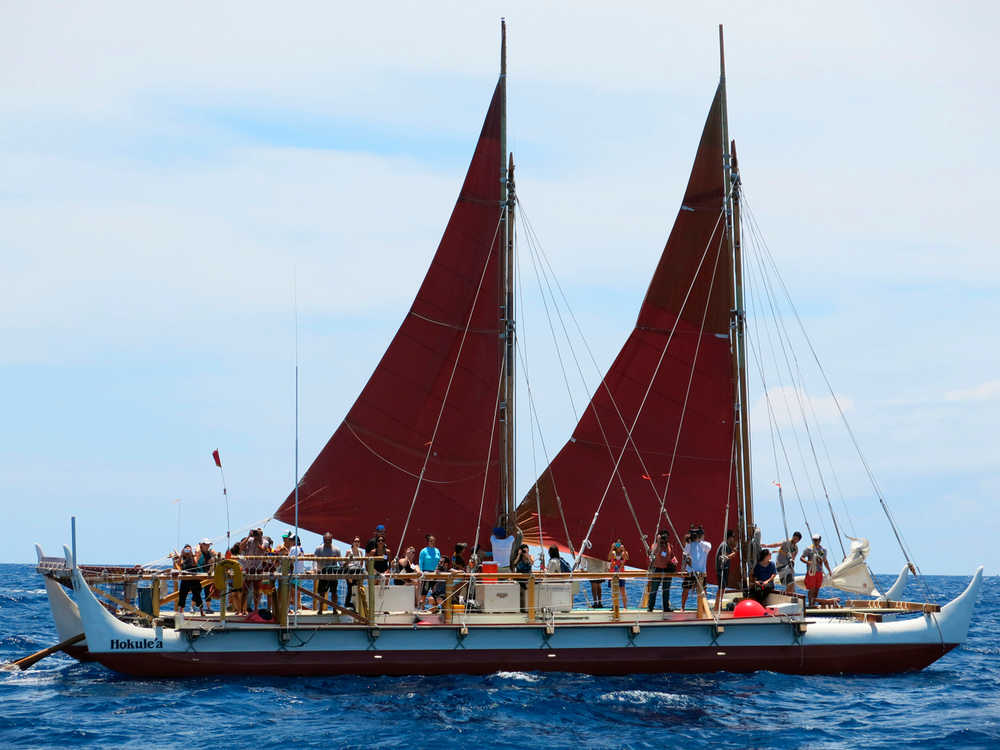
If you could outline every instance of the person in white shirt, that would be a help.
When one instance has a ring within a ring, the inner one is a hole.
[[[688,541],[683,550],[684,564],[687,573],[682,584],[682,601],[681,612],[685,610],[686,602],[690,588],[697,586],[699,590],[703,590],[707,566],[708,556],[711,550],[711,544],[704,539],[704,530],[699,526],[693,526],[689,532]]]
[[[494,529],[490,540],[493,560],[498,566],[499,572],[510,572],[511,554],[514,547],[515,535],[508,535],[504,527],[499,526]]]

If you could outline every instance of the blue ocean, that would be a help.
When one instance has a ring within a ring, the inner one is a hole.
[[[985,579],[966,645],[921,672],[895,676],[797,677],[771,673],[600,677],[560,673],[499,672],[488,676],[292,679],[206,678],[174,681],[129,679],[58,654],[25,671],[0,671],[0,747],[205,747],[236,748],[270,746],[340,748],[621,748],[721,747],[800,748],[898,748],[910,745],[955,748],[1000,748],[1000,578]],[[57,642],[41,580],[30,565],[0,565],[0,659],[8,662]],[[931,575],[925,581],[943,602],[961,592],[969,578]],[[924,600],[923,585],[911,580],[906,598]],[[889,586],[895,576],[877,576],[880,586]]]

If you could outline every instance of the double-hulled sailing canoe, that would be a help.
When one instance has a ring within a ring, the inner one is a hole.
[[[743,541],[728,584],[738,590],[745,584],[753,531],[737,169],[728,131],[724,67],[703,131],[682,203],[639,312],[636,324],[567,441],[520,503],[515,496],[514,170],[506,144],[506,54],[463,185],[434,258],[405,319],[356,402],[274,517],[313,531],[389,525],[390,546],[401,550],[433,533],[444,546],[470,536],[484,543],[496,525],[529,542],[568,550],[576,563],[592,558],[593,541],[621,536],[633,550],[648,549],[646,532],[668,527],[676,545],[689,525],[702,525],[715,540],[736,526]],[[104,580],[68,555],[60,574],[75,591],[75,606],[53,582],[49,596],[62,636],[85,632],[86,656],[116,671],[134,675],[487,673],[499,669],[579,671],[598,674],[770,670],[795,673],[892,672],[923,668],[964,641],[983,574],[978,570],[965,592],[946,605],[859,607],[820,618],[792,601],[760,616],[742,617],[720,607],[707,607],[701,581],[697,613],[662,613],[621,607],[614,584],[612,610],[574,609],[571,600],[572,583],[598,574],[515,575],[447,574],[448,597],[440,614],[421,609],[413,580],[401,574],[395,586],[372,571],[354,577],[359,589],[357,610],[287,612],[290,592],[302,579],[281,568],[275,622],[252,622],[223,613],[195,617],[126,607],[119,613],[99,602],[92,586]],[[717,575],[710,555],[708,580]],[[161,573],[135,575],[159,581]]]

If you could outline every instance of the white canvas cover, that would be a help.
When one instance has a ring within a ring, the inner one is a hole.
[[[845,559],[832,570],[832,575],[827,577],[824,581],[824,585],[836,588],[849,593],[865,595],[874,595],[878,593],[867,565],[867,558],[870,548],[868,539],[848,537],[851,541],[851,547]],[[796,584],[804,587],[804,577],[796,577]]]

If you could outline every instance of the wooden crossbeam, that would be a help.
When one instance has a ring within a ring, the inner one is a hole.
[[[910,611],[915,612],[934,613],[942,611],[940,605],[927,603],[900,601],[858,600],[848,600],[845,604],[845,608],[863,609],[876,609]]]

